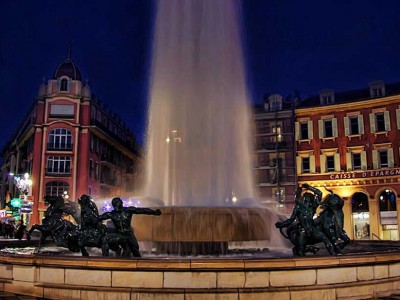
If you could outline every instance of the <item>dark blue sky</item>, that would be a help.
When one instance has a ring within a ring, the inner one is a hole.
[[[43,77],[50,78],[58,65],[66,56],[69,41],[72,41],[72,58],[89,81],[93,92],[114,111],[122,117],[142,142],[146,118],[148,68],[150,56],[150,43],[153,9],[152,0],[0,0],[0,148],[9,139],[35,98]],[[375,0],[329,0],[321,1],[243,0],[243,7],[246,59],[252,102],[261,102],[265,93],[280,93],[285,96],[299,90],[303,97],[325,88],[331,88],[340,91],[363,87],[373,80],[382,79],[388,82],[400,81],[400,0],[379,1]]]

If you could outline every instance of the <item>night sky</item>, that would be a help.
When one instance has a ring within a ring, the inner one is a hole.
[[[146,126],[147,86],[154,7],[153,0],[0,0],[0,149],[4,146],[21,121],[36,96],[43,77],[49,79],[60,62],[66,57],[70,40],[72,44],[72,58],[90,84],[94,93],[126,122],[142,143]],[[303,97],[318,93],[320,89],[331,88],[340,91],[366,87],[370,81],[381,79],[390,82],[400,81],[400,0],[379,1],[375,0],[329,0],[321,1],[243,0],[243,14],[245,58],[247,64],[249,88],[252,102],[261,103],[265,93],[279,93],[286,96],[298,90]]]

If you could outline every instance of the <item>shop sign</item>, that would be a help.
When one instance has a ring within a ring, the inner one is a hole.
[[[354,179],[371,178],[385,177],[392,176],[400,176],[400,168],[390,168],[392,169],[379,170],[357,171],[346,172],[334,173],[330,175],[329,174],[329,179],[332,180]],[[326,176],[322,176],[320,177],[324,177]]]

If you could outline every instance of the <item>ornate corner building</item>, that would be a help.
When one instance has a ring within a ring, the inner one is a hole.
[[[344,198],[345,228],[349,236],[354,239],[388,239],[399,240],[400,168],[400,84],[386,84],[382,81],[376,81],[369,84],[369,88],[340,93],[336,93],[332,90],[321,91],[318,95],[304,100],[295,110],[296,167],[299,184],[308,183],[324,191],[324,185]]]
[[[81,72],[69,56],[57,67],[52,78],[40,86],[38,96],[11,140],[6,145],[2,153],[3,163],[1,169],[3,174],[20,174],[29,173],[32,181],[32,186],[29,191],[30,197],[33,201],[31,212],[27,213],[25,219],[29,224],[39,223],[46,208],[43,198],[44,195],[68,195],[73,202],[82,194],[88,194],[97,199],[113,197],[117,195],[124,197],[132,197],[140,181],[138,169],[142,160],[139,148],[132,133],[121,119],[102,104],[92,93],[88,83],[83,83]],[[2,184],[4,191],[10,197],[18,196],[18,191],[11,176],[3,175]]]

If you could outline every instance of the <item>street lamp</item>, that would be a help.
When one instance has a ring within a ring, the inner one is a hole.
[[[21,194],[25,196],[29,194],[30,190],[30,188],[32,185],[32,180],[28,177],[30,177],[29,173],[25,173],[24,175],[16,175],[13,173],[9,173],[9,176],[12,176],[14,180],[14,182],[19,190]]]

